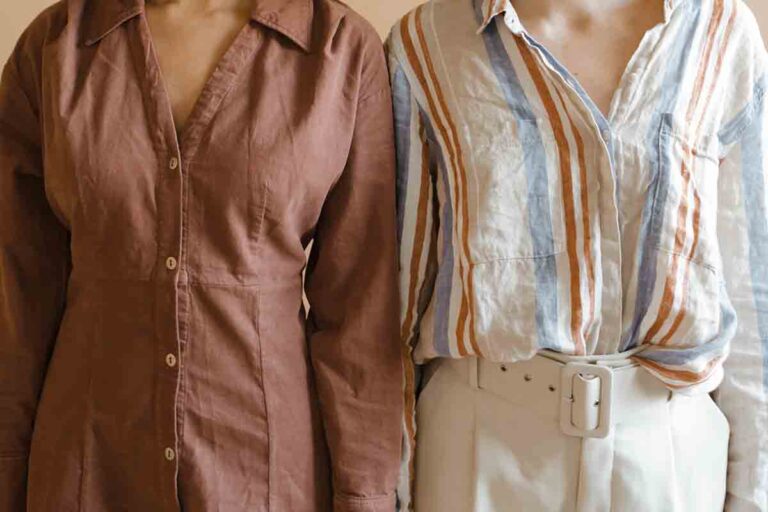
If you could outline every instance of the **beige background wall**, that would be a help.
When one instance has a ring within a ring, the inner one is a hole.
[[[52,0],[0,0],[0,62],[4,63],[11,49],[19,34],[37,13],[52,3]],[[418,5],[423,0],[347,0],[348,3],[372,21],[382,35],[386,34],[389,28],[397,19],[401,15],[412,7]],[[757,15],[763,27],[764,34],[768,35],[768,0],[747,0]]]

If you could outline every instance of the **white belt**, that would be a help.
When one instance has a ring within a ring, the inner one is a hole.
[[[549,351],[542,351],[530,360],[511,363],[497,363],[475,357],[470,360],[470,378],[479,388],[496,394],[508,401],[526,408],[541,416],[559,422],[563,433],[570,436],[603,438],[608,436],[615,425],[657,412],[663,413],[673,395],[662,383],[629,358],[635,351],[611,356],[573,357]],[[467,364],[459,360],[444,360],[442,364]]]

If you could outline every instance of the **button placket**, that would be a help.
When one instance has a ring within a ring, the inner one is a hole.
[[[181,158],[177,152],[173,151],[167,158],[165,167],[166,177],[171,179],[165,180],[165,192],[167,200],[164,204],[165,218],[173,221],[164,223],[165,228],[163,234],[167,244],[167,249],[171,254],[166,257],[163,263],[170,278],[162,280],[162,287],[170,287],[161,292],[168,301],[166,305],[167,319],[173,320],[167,327],[167,332],[163,338],[172,340],[170,345],[162,344],[158,347],[159,355],[165,370],[165,375],[162,381],[166,383],[169,395],[164,398],[170,422],[167,426],[163,435],[164,443],[160,445],[164,462],[174,469],[178,458],[176,447],[178,442],[177,435],[177,425],[175,424],[178,377],[179,359],[177,354],[178,348],[176,337],[176,290],[177,274],[181,269],[181,256],[175,252],[180,244],[180,234],[184,220],[177,216],[177,206],[182,199],[181,170]]]

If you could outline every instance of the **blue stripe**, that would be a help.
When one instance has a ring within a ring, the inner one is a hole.
[[[688,2],[680,6],[696,10],[692,13],[677,11],[680,23],[687,23],[685,29],[679,30],[673,49],[668,53],[667,66],[663,81],[658,90],[662,93],[646,139],[651,166],[655,168],[655,178],[652,184],[643,209],[638,257],[640,262],[637,297],[634,315],[633,324],[621,344],[622,351],[639,345],[639,332],[640,326],[648,311],[652,299],[657,272],[657,249],[665,216],[664,207],[666,203],[669,184],[668,166],[660,165],[660,159],[666,152],[659,143],[660,129],[665,123],[669,123],[668,113],[673,112],[677,102],[680,88],[678,84],[682,83],[686,72],[691,54],[690,50],[698,27],[701,14],[701,8],[699,2]],[[662,143],[667,139],[662,137]]]
[[[395,71],[392,83],[396,146],[397,179],[396,183],[397,201],[396,205],[397,211],[397,235],[398,247],[401,243],[404,226],[405,207],[407,196],[409,174],[411,119],[411,88],[406,76],[400,66]]]
[[[721,314],[720,323],[720,329],[715,338],[709,342],[691,347],[681,348],[665,348],[654,346],[642,352],[641,356],[646,359],[672,366],[685,366],[695,359],[706,355],[713,356],[721,355],[725,353],[736,331],[736,314],[729,298],[723,281],[719,294]]]
[[[753,120],[745,131],[741,144],[742,168],[742,188],[749,240],[749,259],[752,290],[759,336],[762,343],[764,388],[768,391],[768,205],[766,205],[766,184],[764,162],[765,155],[764,138],[765,109],[762,105],[757,111]]]
[[[435,308],[435,324],[434,347],[436,352],[442,357],[451,357],[449,338],[449,327],[450,307],[454,266],[453,240],[454,214],[452,207],[448,173],[442,153],[429,118],[424,111],[420,109],[420,116],[426,130],[429,149],[430,168],[438,167],[442,177],[441,184],[444,189],[445,200],[441,206],[440,225],[443,237],[443,243],[439,266],[436,278],[434,292]]]
[[[723,146],[729,146],[738,140],[755,116],[759,114],[759,109],[762,108],[765,93],[768,86],[768,76],[764,75],[755,83],[752,99],[747,106],[720,130],[718,134],[719,143]]]
[[[523,148],[528,190],[527,189],[528,227],[531,235],[535,260],[535,272],[537,287],[536,305],[537,341],[539,347],[557,350],[562,349],[557,331],[558,306],[557,287],[557,273],[548,186],[546,154],[533,111],[520,83],[495,23],[490,23],[483,32],[483,37],[490,62],[507,103],[514,116],[519,136],[524,143]],[[482,23],[481,2],[476,0],[475,5],[478,23]]]
[[[620,210],[620,199],[619,192],[620,188],[619,175],[615,171],[615,167],[614,146],[612,136],[612,132],[610,124],[603,113],[578,81],[557,59],[552,53],[537,41],[529,33],[524,33],[524,36],[531,45],[540,50],[550,64],[560,74],[562,78],[577,94],[590,111],[597,124],[601,136],[606,145],[610,163],[612,176],[615,184],[615,199]]]
[[[540,50],[545,57],[561,76],[563,80],[575,90],[577,94],[590,111],[597,125],[602,139],[606,145],[609,161],[612,179],[614,183],[614,198],[620,215],[622,214],[620,193],[621,187],[620,178],[620,174],[615,172],[615,164],[614,147],[611,126],[608,120],[589,95],[574,76],[561,64],[553,54],[537,41],[529,34],[525,33],[524,36],[529,43]]]
[[[573,88],[587,107],[588,107],[596,121],[601,134],[605,134],[610,131],[610,125],[604,115],[578,81],[557,59],[553,54],[537,41],[529,33],[524,33],[524,37],[528,41],[530,45],[536,48],[542,53],[549,63],[561,76],[564,81]]]

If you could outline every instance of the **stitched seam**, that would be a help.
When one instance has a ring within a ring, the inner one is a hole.
[[[470,262],[471,267],[473,267],[497,263],[536,260],[551,258],[566,253],[562,250],[545,254],[537,255],[531,255],[515,257],[497,258]]]
[[[341,500],[358,503],[366,503],[380,501],[385,501],[391,499],[394,495],[394,493],[383,494],[379,495],[371,496],[360,496],[349,494],[342,492],[336,492],[336,499]]]
[[[705,262],[697,258],[691,257],[684,253],[680,251],[676,251],[665,248],[657,244],[656,247],[657,250],[664,253],[681,257],[686,260],[710,271],[717,275],[720,273],[717,267],[711,264]]]
[[[264,25],[280,32],[282,32],[288,36],[296,42],[298,46],[299,46],[306,51],[308,51],[309,43],[303,38],[298,35],[298,34],[279,23],[275,21],[269,19],[265,16],[261,15],[257,15],[256,19]]]
[[[729,146],[728,150],[719,158],[722,160],[728,157],[735,147],[739,145],[738,143],[744,134],[755,121],[757,112],[763,107],[767,88],[762,86],[758,91],[759,91],[746,108],[745,114],[734,134],[733,141]]]
[[[262,334],[262,324],[261,320],[262,310],[262,293],[258,292],[254,298],[256,311],[252,311],[255,323],[256,336],[258,344],[259,354],[260,377],[262,389],[262,397],[267,434],[267,510],[272,510],[272,503],[278,500],[273,499],[275,475],[274,474],[277,462],[274,450],[273,430],[271,420],[271,416],[267,385],[267,373],[265,367],[265,358],[264,354],[265,346],[264,340]]]
[[[389,87],[385,87],[378,90],[373,93],[369,94],[358,101],[358,105],[360,106],[367,102],[367,101],[372,100],[389,93]]]

